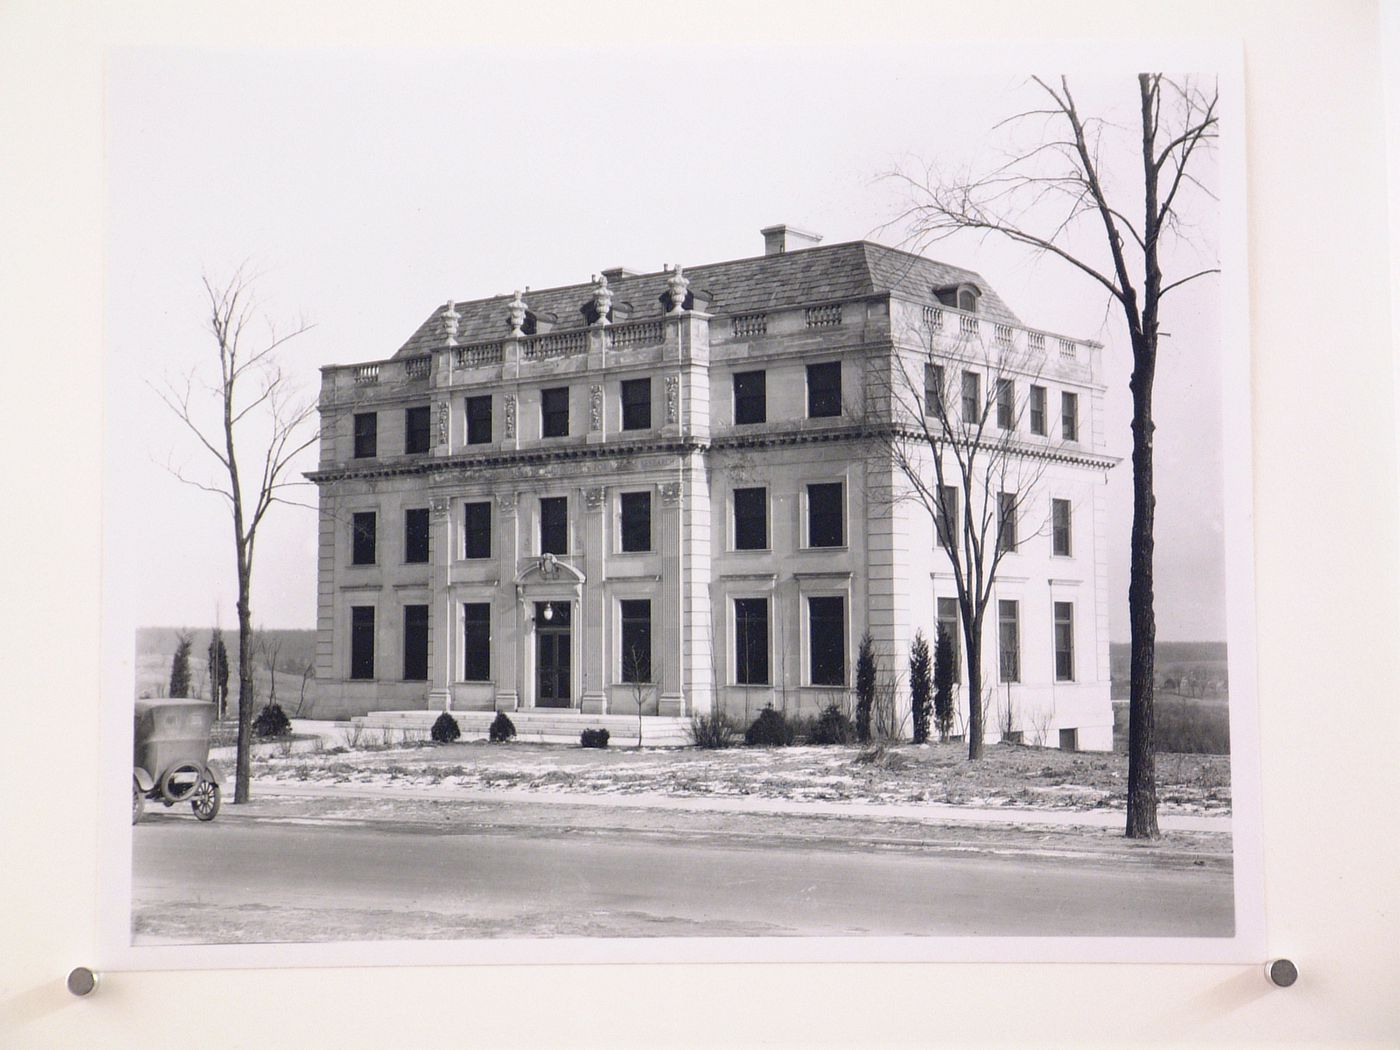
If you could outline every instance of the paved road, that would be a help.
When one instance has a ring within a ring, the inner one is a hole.
[[[542,829],[221,819],[210,825],[159,817],[134,828],[133,912],[136,943],[296,941],[558,935],[632,936],[741,935],[1222,935],[1231,932],[1231,872],[1174,865],[1159,867],[1091,859],[918,850],[889,852],[787,843],[738,845],[716,837]]]

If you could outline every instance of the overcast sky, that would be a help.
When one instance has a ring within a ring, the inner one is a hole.
[[[828,244],[867,237],[899,246],[908,230],[888,225],[907,202],[903,190],[876,176],[901,164],[984,165],[1000,139],[992,125],[1031,101],[1020,73],[968,77],[934,51],[657,48],[616,50],[339,51],[117,51],[108,64],[107,420],[112,452],[107,527],[140,570],[134,622],[158,625],[235,623],[231,525],[218,499],[176,483],[163,464],[207,470],[195,447],[145,384],[212,362],[200,274],[222,281],[246,259],[266,315],[284,328],[303,318],[315,326],[287,347],[286,361],[313,397],[321,365],[388,358],[439,303],[585,280],[607,266],[652,270],[673,262],[688,266],[762,253],[760,228],[780,221],[817,231]],[[1207,277],[1168,299],[1157,389],[1157,619],[1160,639],[1224,639],[1218,283]],[[942,243],[926,254],[979,271],[1028,325],[1105,342],[1111,453],[1127,456],[1129,350],[1124,325],[1095,284],[1053,259],[1035,259],[1016,246],[971,237]],[[315,516],[311,510],[280,506],[260,533],[253,599],[255,620],[268,627],[315,626]],[[1126,461],[1111,473],[1111,637],[1125,640],[1130,466]],[[1122,77],[1078,80],[1081,104],[1133,121],[1137,85]],[[1213,254],[1215,213],[1202,207],[1187,266]]]

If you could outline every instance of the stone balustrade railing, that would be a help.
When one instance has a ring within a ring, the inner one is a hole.
[[[912,336],[916,330],[921,330],[942,345],[952,348],[964,343],[968,347],[985,345],[1000,351],[1023,351],[1030,356],[1049,363],[1047,348],[1052,340],[1055,359],[1060,365],[1093,366],[1090,351],[1100,344],[1053,335],[1048,338],[1045,332],[983,318],[945,306],[903,304],[897,311],[894,325]]]

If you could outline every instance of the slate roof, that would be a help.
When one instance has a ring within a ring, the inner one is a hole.
[[[936,303],[931,289],[967,282],[981,289],[978,313],[1001,323],[1022,324],[978,273],[868,241],[856,241],[684,268],[699,309],[720,316],[758,312],[812,303],[892,293],[914,301]],[[615,321],[659,318],[665,313],[661,298],[667,290],[665,271],[610,278]],[[522,294],[530,310],[542,319],[552,321],[551,331],[584,327],[583,307],[593,299],[591,281],[562,287],[534,289]],[[458,345],[500,340],[509,334],[508,305],[511,295],[456,302],[459,318]],[[442,305],[438,305],[395,356],[420,354],[443,345]]]

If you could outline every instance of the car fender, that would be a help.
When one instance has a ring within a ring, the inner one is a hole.
[[[210,761],[206,764],[206,777],[221,788],[225,786],[227,778],[223,771],[216,762]]]
[[[134,778],[137,785],[142,792],[150,792],[155,787],[155,782],[151,774],[141,767],[134,767]]]

